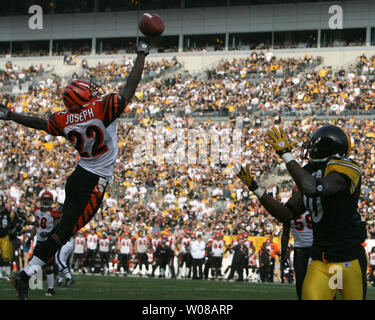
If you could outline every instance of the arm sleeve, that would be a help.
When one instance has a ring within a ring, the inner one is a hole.
[[[293,216],[292,218],[293,220],[299,217],[300,216],[302,215],[288,202],[284,204],[286,205],[285,206],[291,211]]]
[[[102,119],[105,126],[108,126],[116,119],[121,115],[127,105],[127,104],[125,100],[121,95],[113,93],[112,93],[105,96],[102,102],[102,111],[103,119]]]
[[[51,115],[47,123],[47,133],[54,136],[64,136],[63,128],[59,125],[59,120],[56,113],[55,113]]]

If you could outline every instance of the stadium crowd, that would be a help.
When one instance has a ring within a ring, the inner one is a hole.
[[[258,112],[262,114],[279,113],[296,116],[313,114],[322,115],[373,114],[372,99],[374,95],[375,83],[373,75],[374,71],[374,58],[359,57],[358,62],[348,69],[333,70],[328,67],[318,68],[323,59],[306,55],[302,58],[290,58],[286,59],[276,58],[271,51],[254,52],[247,58],[222,61],[219,65],[206,71],[205,76],[199,77],[183,73],[161,80],[157,79],[166,72],[179,69],[182,65],[176,58],[146,64],[144,79],[132,105],[133,114],[129,117],[162,117],[166,113],[171,112],[189,115],[235,116],[242,114]],[[58,76],[39,82],[30,80],[27,94],[16,97],[9,97],[11,107],[24,107],[24,111],[30,111],[29,108],[42,115],[63,107],[60,97],[65,83]],[[118,87],[125,79],[132,65],[132,59],[124,56],[120,63],[99,64],[91,68],[84,62],[82,77],[100,83],[105,91],[116,91]],[[17,72],[9,69],[7,78],[17,77]]]
[[[191,164],[161,161],[155,157],[142,163],[135,161],[133,151],[140,145],[145,148],[135,136],[136,128],[144,128],[155,135],[157,127],[168,133],[175,128],[190,130],[205,133],[212,129],[219,135],[227,129],[231,134],[234,128],[241,130],[241,153],[243,162],[249,162],[258,181],[267,185],[267,190],[282,201],[289,198],[292,186],[287,176],[285,167],[263,143],[264,133],[270,122],[283,122],[293,139],[300,143],[323,122],[313,116],[299,117],[292,121],[283,120],[282,114],[286,105],[290,108],[317,106],[327,111],[335,102],[348,108],[372,108],[374,59],[362,56],[349,73],[329,70],[305,71],[317,62],[309,58],[282,60],[256,56],[258,66],[272,65],[273,60],[278,66],[273,73],[269,68],[259,80],[257,87],[246,76],[241,76],[242,64],[254,63],[248,59],[231,62],[225,61],[215,74],[211,73],[208,80],[178,77],[165,82],[152,81],[143,83],[132,106],[138,116],[131,122],[125,121],[118,124],[119,153],[110,190],[106,194],[103,206],[93,220],[83,230],[87,236],[91,232],[110,237],[114,253],[116,253],[116,239],[128,231],[130,237],[136,239],[141,231],[149,237],[164,233],[177,239],[173,242],[176,258],[181,252],[181,240],[187,229],[197,236],[201,234],[206,245],[219,232],[222,237],[235,237],[239,235],[273,237],[279,237],[283,227],[263,209],[256,200],[230,172],[230,163],[223,161],[219,164],[201,163]],[[19,209],[26,214],[28,224],[18,238],[18,256],[28,258],[28,250],[23,245],[28,238],[33,220],[32,212],[37,205],[40,192],[47,189],[55,195],[56,206],[62,205],[65,196],[63,182],[78,158],[72,159],[71,154],[77,154],[64,138],[55,138],[17,125],[3,122],[0,126],[4,138],[0,146],[0,172],[1,196],[8,198],[13,210]],[[337,117],[332,121],[349,131],[354,148],[351,156],[360,163],[363,171],[362,192],[359,208],[368,225],[368,238],[375,238],[375,144],[375,128],[372,121],[340,116],[336,113]],[[64,83],[57,77],[30,86],[30,93],[9,99],[9,106],[20,112],[46,114],[62,109],[61,92]],[[194,121],[189,112],[173,115],[166,113],[177,108],[186,109],[199,110],[226,109],[238,116],[230,121],[216,122],[210,120]],[[108,91],[116,90],[116,84],[108,86],[112,76],[113,64],[87,69],[88,75],[97,73],[109,77],[103,84]],[[279,114],[276,118],[271,115],[251,115],[248,102],[256,110],[271,110]],[[224,68],[231,71],[224,77],[218,73]],[[241,108],[247,111],[242,114],[234,112]],[[283,76],[276,76],[277,70],[283,70]],[[305,72],[303,79],[296,76],[301,72]],[[164,158],[174,157],[167,151]],[[226,249],[234,251],[227,242]],[[259,260],[262,253],[259,249],[257,253]],[[117,260],[114,254],[111,261]]]

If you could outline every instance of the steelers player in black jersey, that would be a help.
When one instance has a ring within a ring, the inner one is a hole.
[[[13,247],[9,232],[14,216],[14,214],[9,210],[9,206],[6,205],[5,202],[0,202],[0,247],[2,263],[2,268],[5,272],[6,276],[10,276],[11,268],[11,264],[13,257]]]
[[[309,161],[303,168],[295,161],[291,152],[296,143],[290,141],[283,129],[275,127],[267,131],[268,138],[264,140],[269,143],[286,164],[287,170],[299,188],[284,205],[267,194],[251,177],[249,165],[244,168],[235,163],[234,170],[237,175],[258,198],[260,202],[269,213],[280,221],[284,222],[298,217],[307,210],[312,214],[313,232],[312,260],[309,266],[303,283],[302,294],[302,300],[329,300],[335,297],[337,290],[340,290],[342,299],[349,300],[365,299],[367,285],[366,280],[367,260],[365,251],[362,245],[366,237],[366,228],[365,223],[358,212],[357,207],[361,186],[361,171],[359,165],[348,158],[351,147],[350,139],[344,130],[336,126],[327,125],[320,128],[313,134],[308,143],[303,146]]]

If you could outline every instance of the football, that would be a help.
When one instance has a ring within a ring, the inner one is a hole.
[[[139,22],[139,28],[142,33],[146,36],[159,36],[164,32],[165,26],[163,21],[159,15],[151,13],[144,13]]]

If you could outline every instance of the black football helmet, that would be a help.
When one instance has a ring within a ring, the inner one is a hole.
[[[346,132],[342,129],[336,126],[332,125],[325,125],[314,132],[310,139],[302,145],[301,159],[308,159],[312,163],[321,163],[326,161],[332,157],[340,157],[338,158],[346,157],[349,155],[351,147],[351,142],[349,137]]]

